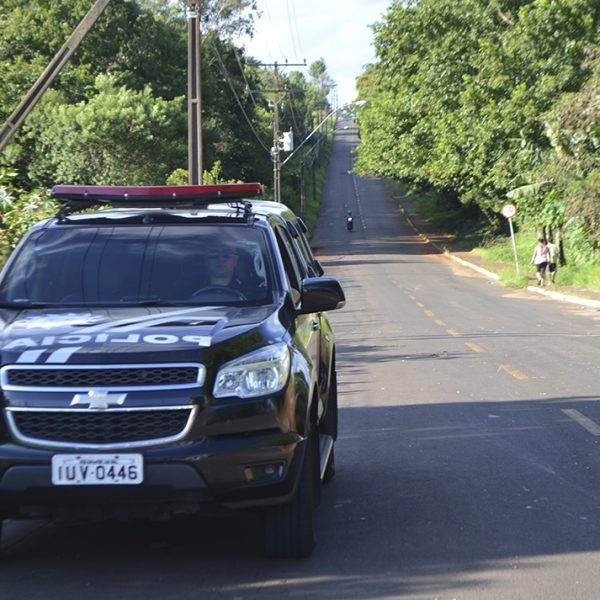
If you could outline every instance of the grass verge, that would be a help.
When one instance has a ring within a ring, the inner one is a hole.
[[[483,223],[480,215],[441,193],[436,191],[423,191],[405,184],[392,181],[387,181],[386,186],[391,196],[395,195],[399,189],[419,214],[423,218],[438,232],[448,236],[447,250],[452,251],[469,251],[478,256],[484,261],[506,266],[497,271],[507,287],[520,288],[531,284],[534,277],[534,268],[529,264],[538,236],[536,230],[523,227],[515,233],[515,242],[520,274],[516,275],[515,264],[515,256],[507,222],[503,224],[504,230],[491,232],[489,226]],[[600,291],[600,260],[576,263],[572,262],[559,267],[555,280],[556,285],[578,288],[584,290]],[[577,253],[569,247],[567,239],[565,250],[568,260]]]
[[[567,264],[558,268],[555,279],[556,285],[568,286],[596,291],[600,291],[600,263],[586,262],[587,263]],[[487,261],[514,265],[514,254],[510,238],[498,238],[487,248],[479,247],[472,251]],[[533,272],[533,267],[529,264],[537,239],[537,232],[530,230],[521,230],[515,234],[515,240],[521,273]],[[515,276],[511,280],[513,284],[509,287],[525,287],[528,282],[526,278],[521,286],[517,285],[519,278]],[[514,274],[514,267],[511,272]]]
[[[510,269],[503,269],[499,271],[500,280],[508,287],[517,289],[527,287],[529,281],[526,275],[521,272],[520,274],[517,274],[514,268]]]

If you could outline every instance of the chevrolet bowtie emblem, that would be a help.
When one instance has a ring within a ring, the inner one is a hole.
[[[99,390],[90,390],[89,392],[85,393],[76,394],[71,401],[71,406],[80,406],[87,405],[89,409],[96,410],[104,410],[116,406],[121,406],[124,402],[127,396],[127,393],[119,394],[111,394],[107,392]]]

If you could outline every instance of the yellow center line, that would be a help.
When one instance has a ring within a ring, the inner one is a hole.
[[[589,432],[595,436],[600,436],[600,425],[599,425],[578,411],[574,409],[562,409],[562,412],[568,416],[575,421]]]
[[[417,299],[414,295],[410,295],[409,293],[409,298],[414,301],[417,301]]]
[[[439,326],[445,327],[446,325],[444,321],[440,320],[435,320],[435,323]]]
[[[447,333],[454,337],[461,337],[461,334],[458,332],[452,329],[447,329]]]
[[[420,302],[416,302],[417,306],[419,306],[421,308],[425,308],[425,305],[424,304]]]
[[[430,310],[425,310],[424,312],[426,316],[431,317],[435,316],[434,315],[434,313]]]
[[[475,343],[471,342],[466,342],[465,345],[472,350],[477,353],[485,353],[486,351],[483,347]]]
[[[527,380],[528,376],[516,369],[507,364],[503,364],[499,367],[518,380]]]

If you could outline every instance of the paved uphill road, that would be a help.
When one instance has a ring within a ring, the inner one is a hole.
[[[167,523],[117,524],[9,523],[5,529],[0,577],[0,598],[236,599],[274,598],[387,599],[592,599],[600,597],[600,462],[598,441],[600,437],[600,313],[505,289],[435,254],[403,220],[381,181],[351,176],[351,149],[358,143],[356,127],[344,122],[338,124],[321,219],[313,240],[327,272],[342,279],[349,300],[346,309],[331,314],[336,327],[340,397],[340,438],[336,447],[337,477],[324,491],[318,515],[319,543],[312,558],[300,561],[267,561],[258,555],[255,521],[241,517],[234,520],[203,519]],[[350,208],[355,218],[355,231],[346,232],[344,214]]]

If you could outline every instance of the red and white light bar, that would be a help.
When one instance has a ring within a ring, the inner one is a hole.
[[[251,196],[259,196],[263,194],[263,186],[259,183],[244,183],[240,184],[198,185],[178,186],[95,186],[55,185],[50,192],[55,199],[63,201],[87,201],[94,204],[103,203],[111,204],[162,203],[189,201],[201,201],[205,202],[226,201]]]

